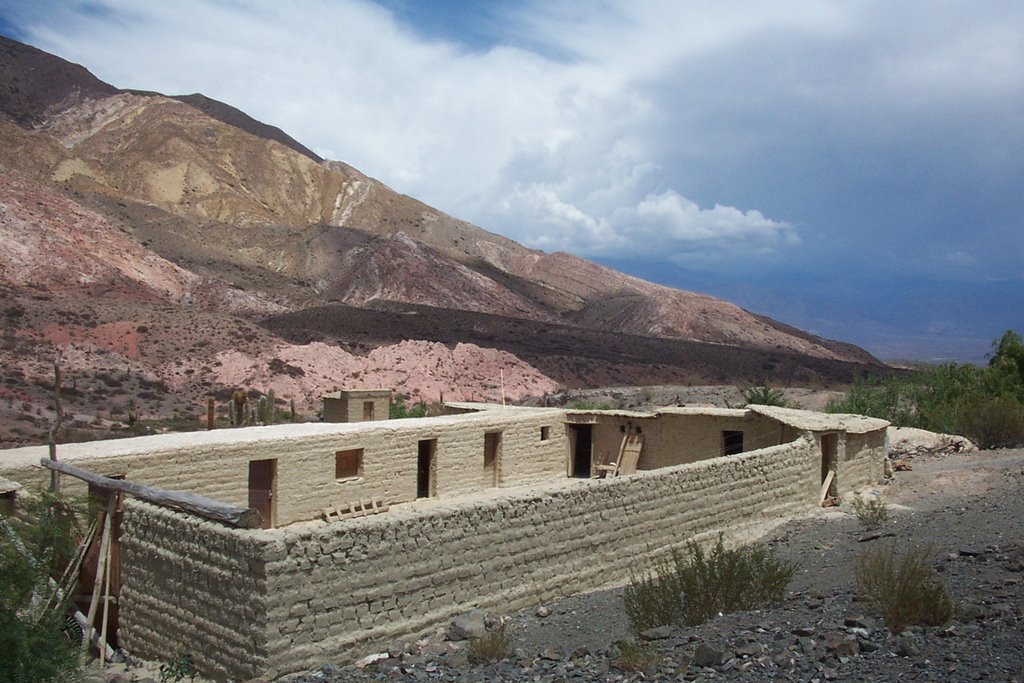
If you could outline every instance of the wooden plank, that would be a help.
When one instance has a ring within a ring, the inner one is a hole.
[[[635,473],[643,444],[643,439],[641,435],[629,435],[624,445],[618,472],[619,475],[627,475]]]
[[[212,520],[226,523],[241,528],[256,528],[261,525],[262,517],[258,509],[233,506],[199,495],[150,487],[123,480],[116,480],[61,462],[53,462],[44,458],[39,461],[43,467],[76,477],[103,489],[122,491],[142,500],[166,507],[194,514]]]
[[[829,489],[835,477],[835,470],[830,470],[822,484],[819,495],[819,507],[823,504],[828,495]]]

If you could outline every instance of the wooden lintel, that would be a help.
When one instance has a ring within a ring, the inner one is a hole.
[[[261,525],[262,517],[257,509],[232,506],[216,500],[194,494],[155,488],[134,483],[129,481],[112,479],[62,462],[55,462],[43,457],[39,462],[43,467],[73,476],[103,489],[122,491],[142,500],[162,506],[168,507],[241,528],[257,528]]]

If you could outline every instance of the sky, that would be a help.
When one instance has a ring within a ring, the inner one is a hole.
[[[568,251],[663,284],[711,294],[817,334],[861,345],[882,358],[983,361],[992,341],[1008,328],[1024,331],[1024,4],[1017,0],[811,0],[710,2],[691,0],[431,0],[174,0],[0,0],[0,32],[80,64],[114,86],[181,94],[201,92],[280,128],[324,157],[343,160],[401,192],[533,248]]]

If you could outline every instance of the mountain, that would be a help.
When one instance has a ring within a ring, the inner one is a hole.
[[[345,385],[384,383],[416,396],[434,399],[448,386],[447,398],[500,398],[498,375],[518,378],[506,397],[609,382],[780,381],[799,383],[846,381],[879,363],[858,347],[819,338],[708,296],[658,286],[565,253],[545,254],[467,223],[393,190],[342,162],[324,160],[277,128],[258,122],[237,109],[198,94],[176,97],[117,88],[98,80],[82,67],[0,36],[0,285],[4,306],[8,409],[20,400],[16,416],[38,428],[45,383],[44,349],[64,348],[67,363],[78,363],[87,391],[103,388],[92,351],[104,350],[151,385],[147,390],[120,376],[114,408],[90,419],[100,425],[127,414],[133,390],[156,396],[140,410],[143,415],[189,414],[205,396],[245,385],[292,395],[308,414],[321,392]],[[399,345],[433,360],[413,365],[403,375],[370,361]]]

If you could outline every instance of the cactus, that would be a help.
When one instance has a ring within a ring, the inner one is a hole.
[[[267,391],[266,396],[267,401],[266,414],[264,421],[265,424],[274,424],[276,420],[276,406],[275,393],[273,388],[269,388]]]

